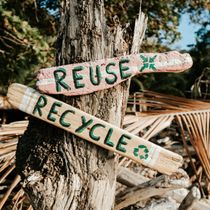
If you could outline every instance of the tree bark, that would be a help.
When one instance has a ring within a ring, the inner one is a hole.
[[[114,159],[114,155],[103,149],[55,127],[35,119],[31,119],[28,128],[23,137],[19,141],[17,149],[17,171],[21,176],[23,186],[32,204],[33,208],[37,210],[60,209],[65,210],[69,209],[74,210],[88,209],[101,210],[108,210],[112,209],[114,204],[117,169],[117,164]],[[57,44],[57,65],[67,64],[118,56],[124,53],[129,53],[130,45],[123,40],[123,31],[118,24],[109,29],[106,24],[104,6],[103,0],[64,0],[62,6],[60,27]],[[60,99],[84,111],[118,126],[120,126],[124,115],[128,93],[129,81],[121,84],[113,88],[78,97],[66,97],[62,96]],[[137,31],[135,37],[141,34],[140,40],[135,41],[135,50],[139,44],[145,30],[146,20],[144,16],[139,19],[142,28]]]

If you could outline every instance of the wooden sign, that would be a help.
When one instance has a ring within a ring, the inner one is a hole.
[[[180,155],[164,149],[152,143],[134,135],[126,131],[104,121],[86,113],[67,104],[46,95],[41,94],[35,90],[19,84],[13,84],[9,87],[7,96],[10,103],[14,106],[27,113],[47,122],[72,133],[86,140],[111,151],[118,153],[144,165],[157,170],[162,173],[169,174],[176,171],[182,164],[183,159]]]
[[[146,53],[129,55],[115,58],[99,60],[94,62],[86,62],[77,64],[73,64],[43,69],[40,70],[37,76],[37,82],[36,84],[39,90],[46,93],[55,94],[62,94],[70,96],[76,95],[80,95],[89,93],[112,87],[133,76],[138,74],[156,72],[180,72],[186,70],[192,66],[192,59],[189,54],[181,54],[175,51],[165,53]]]

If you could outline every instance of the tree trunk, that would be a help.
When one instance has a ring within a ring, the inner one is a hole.
[[[35,119],[31,119],[29,126],[23,137],[19,140],[17,151],[17,169],[22,179],[23,186],[31,202],[34,209],[46,210],[50,209],[75,210],[83,210],[87,209],[102,210],[107,210],[112,209],[114,203],[116,179],[116,169],[117,163],[114,159],[114,155],[103,149],[55,127]],[[106,26],[103,0],[65,0],[62,5],[60,31],[59,29],[57,52],[57,65],[61,65],[66,64],[99,59],[122,55],[122,53],[129,53],[130,46],[123,39],[123,33],[121,27],[117,24],[111,29]],[[118,126],[120,126],[125,111],[128,92],[129,81],[121,84],[113,88],[78,97],[66,97],[62,96],[62,100],[84,111]],[[144,16],[141,16],[134,39],[133,52],[139,49],[140,42],[145,30],[146,20]],[[139,39],[135,38],[139,35]]]

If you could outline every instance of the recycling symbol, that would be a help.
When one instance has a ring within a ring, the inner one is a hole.
[[[149,155],[148,156],[149,151],[147,147],[144,145],[139,145],[138,147],[134,148],[133,155],[134,153],[134,156],[138,157],[138,155],[140,159],[145,159],[146,160],[147,159]]]

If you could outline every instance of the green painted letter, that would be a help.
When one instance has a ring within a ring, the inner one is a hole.
[[[130,141],[131,137],[125,134],[123,134],[118,141],[116,148],[117,150],[122,152],[126,153],[126,149],[123,147],[121,146],[123,145],[127,145],[127,142],[123,140],[125,139],[129,139]]]
[[[81,117],[82,121],[82,125],[78,128],[75,130],[75,132],[80,133],[82,133],[85,129],[86,128],[94,121],[91,119],[87,121],[85,118],[85,116],[83,116]]]
[[[36,104],[32,113],[34,114],[38,111],[39,116],[42,116],[42,113],[41,108],[45,107],[47,103],[47,98],[43,95],[41,95],[38,100]]]
[[[95,81],[94,77],[95,79],[95,76],[93,72],[93,68],[91,65],[89,68],[90,80],[93,85],[99,85],[101,81],[102,75],[101,76],[100,66],[98,65],[96,65],[96,75],[97,79]]]
[[[52,114],[57,114],[57,110],[55,108],[57,107],[55,106],[60,107],[62,106],[62,103],[57,101],[53,103],[51,107],[50,112],[48,114],[47,119],[53,122],[57,121],[55,120],[57,119],[53,117]]]
[[[113,63],[109,63],[108,65],[107,63],[106,69],[105,69],[107,74],[109,74],[113,76],[113,78],[105,78],[105,80],[107,83],[108,84],[114,84],[117,80],[117,76],[115,72],[110,70],[110,66],[114,66],[117,64]]]
[[[72,71],[74,84],[76,89],[85,87],[85,84],[82,84],[78,81],[81,80],[83,79],[83,76],[76,73],[84,69],[84,67],[82,66],[77,66],[75,67],[74,67]]]
[[[125,79],[129,78],[132,74],[131,73],[127,73],[127,75],[125,72],[130,69],[129,68],[128,66],[124,66],[121,64],[128,63],[129,63],[130,60],[127,58],[123,58],[119,61],[119,65],[120,71],[121,79]]]
[[[99,136],[95,136],[94,133],[94,132],[97,127],[101,127],[105,128],[105,126],[99,123],[98,123],[94,125],[93,125],[91,129],[90,128],[89,136],[94,140],[98,141],[100,138]]]
[[[64,121],[65,116],[69,113],[71,113],[75,114],[75,111],[71,110],[65,110],[67,111],[63,112],[61,116],[59,121],[61,125],[65,127],[69,127],[71,124],[67,122]]]
[[[59,92],[61,91],[61,87],[62,87],[67,90],[71,89],[70,88],[63,80],[65,79],[66,75],[66,70],[64,68],[60,68],[54,71],[54,75],[56,86],[56,91]],[[62,73],[62,75],[59,75],[59,73]]]
[[[113,141],[112,143],[110,139],[112,135],[113,131],[113,130],[114,129],[110,128],[104,141],[105,144],[111,147],[115,146],[114,145]]]

